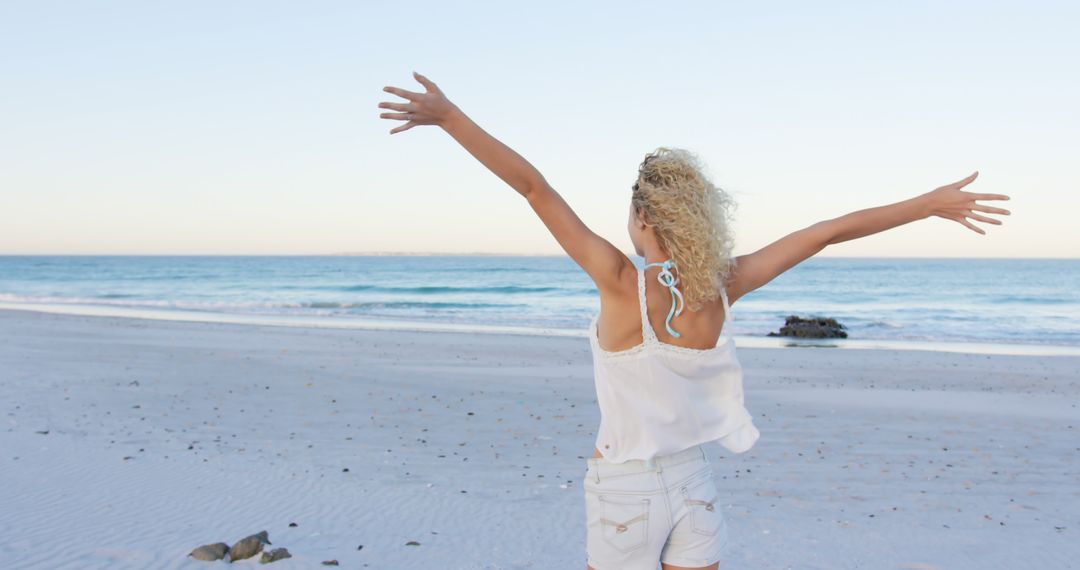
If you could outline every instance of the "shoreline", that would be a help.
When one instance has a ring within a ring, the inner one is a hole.
[[[82,316],[167,321],[213,323],[301,328],[420,332],[464,333],[575,338],[587,339],[588,330],[535,327],[461,324],[433,322],[362,319],[358,318],[226,313],[173,309],[158,309],[101,305],[45,303],[20,303],[0,301],[0,311],[18,311]],[[849,350],[891,350],[1038,356],[1080,356],[1080,346],[952,341],[930,341],[867,339],[804,339],[789,337],[770,337],[734,335],[737,346],[744,348],[829,348]]]

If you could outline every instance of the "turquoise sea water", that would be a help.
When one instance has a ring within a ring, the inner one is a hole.
[[[590,317],[600,309],[597,291],[585,273],[567,257],[471,256],[305,256],[301,257],[153,256],[0,256],[0,307],[152,317],[278,323],[321,323],[327,326],[449,328],[464,330],[540,330],[547,334],[584,335]],[[1035,347],[1080,347],[1080,260],[1040,259],[841,258],[814,257],[739,300],[733,308],[733,333],[741,339],[765,339],[768,332],[778,330],[787,314],[833,316],[848,327],[850,345],[865,341],[906,342],[921,346],[940,343],[1008,344]]]

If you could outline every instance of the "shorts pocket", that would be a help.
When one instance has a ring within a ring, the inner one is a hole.
[[[711,471],[705,477],[692,480],[683,485],[680,489],[689,512],[691,531],[708,536],[715,536],[723,530],[724,520],[720,507],[717,503],[719,494]]]
[[[640,498],[620,497],[602,494],[597,496],[600,504],[600,510],[601,536],[605,542],[620,552],[629,553],[646,545],[650,502],[650,498]]]

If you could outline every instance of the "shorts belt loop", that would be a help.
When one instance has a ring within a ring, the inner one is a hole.
[[[600,483],[599,470],[599,465],[598,465],[594,467],[594,478],[596,483]]]

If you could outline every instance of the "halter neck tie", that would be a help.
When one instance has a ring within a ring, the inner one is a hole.
[[[682,336],[670,326],[670,322],[673,317],[681,314],[685,303],[681,292],[675,287],[678,281],[676,277],[671,273],[670,269],[675,266],[673,260],[669,259],[667,261],[648,264],[644,267],[660,266],[661,270],[658,276],[658,280],[661,285],[668,287],[672,297],[672,305],[666,320],[665,326],[669,334],[676,338]],[[678,308],[676,311],[676,299],[678,299]]]

